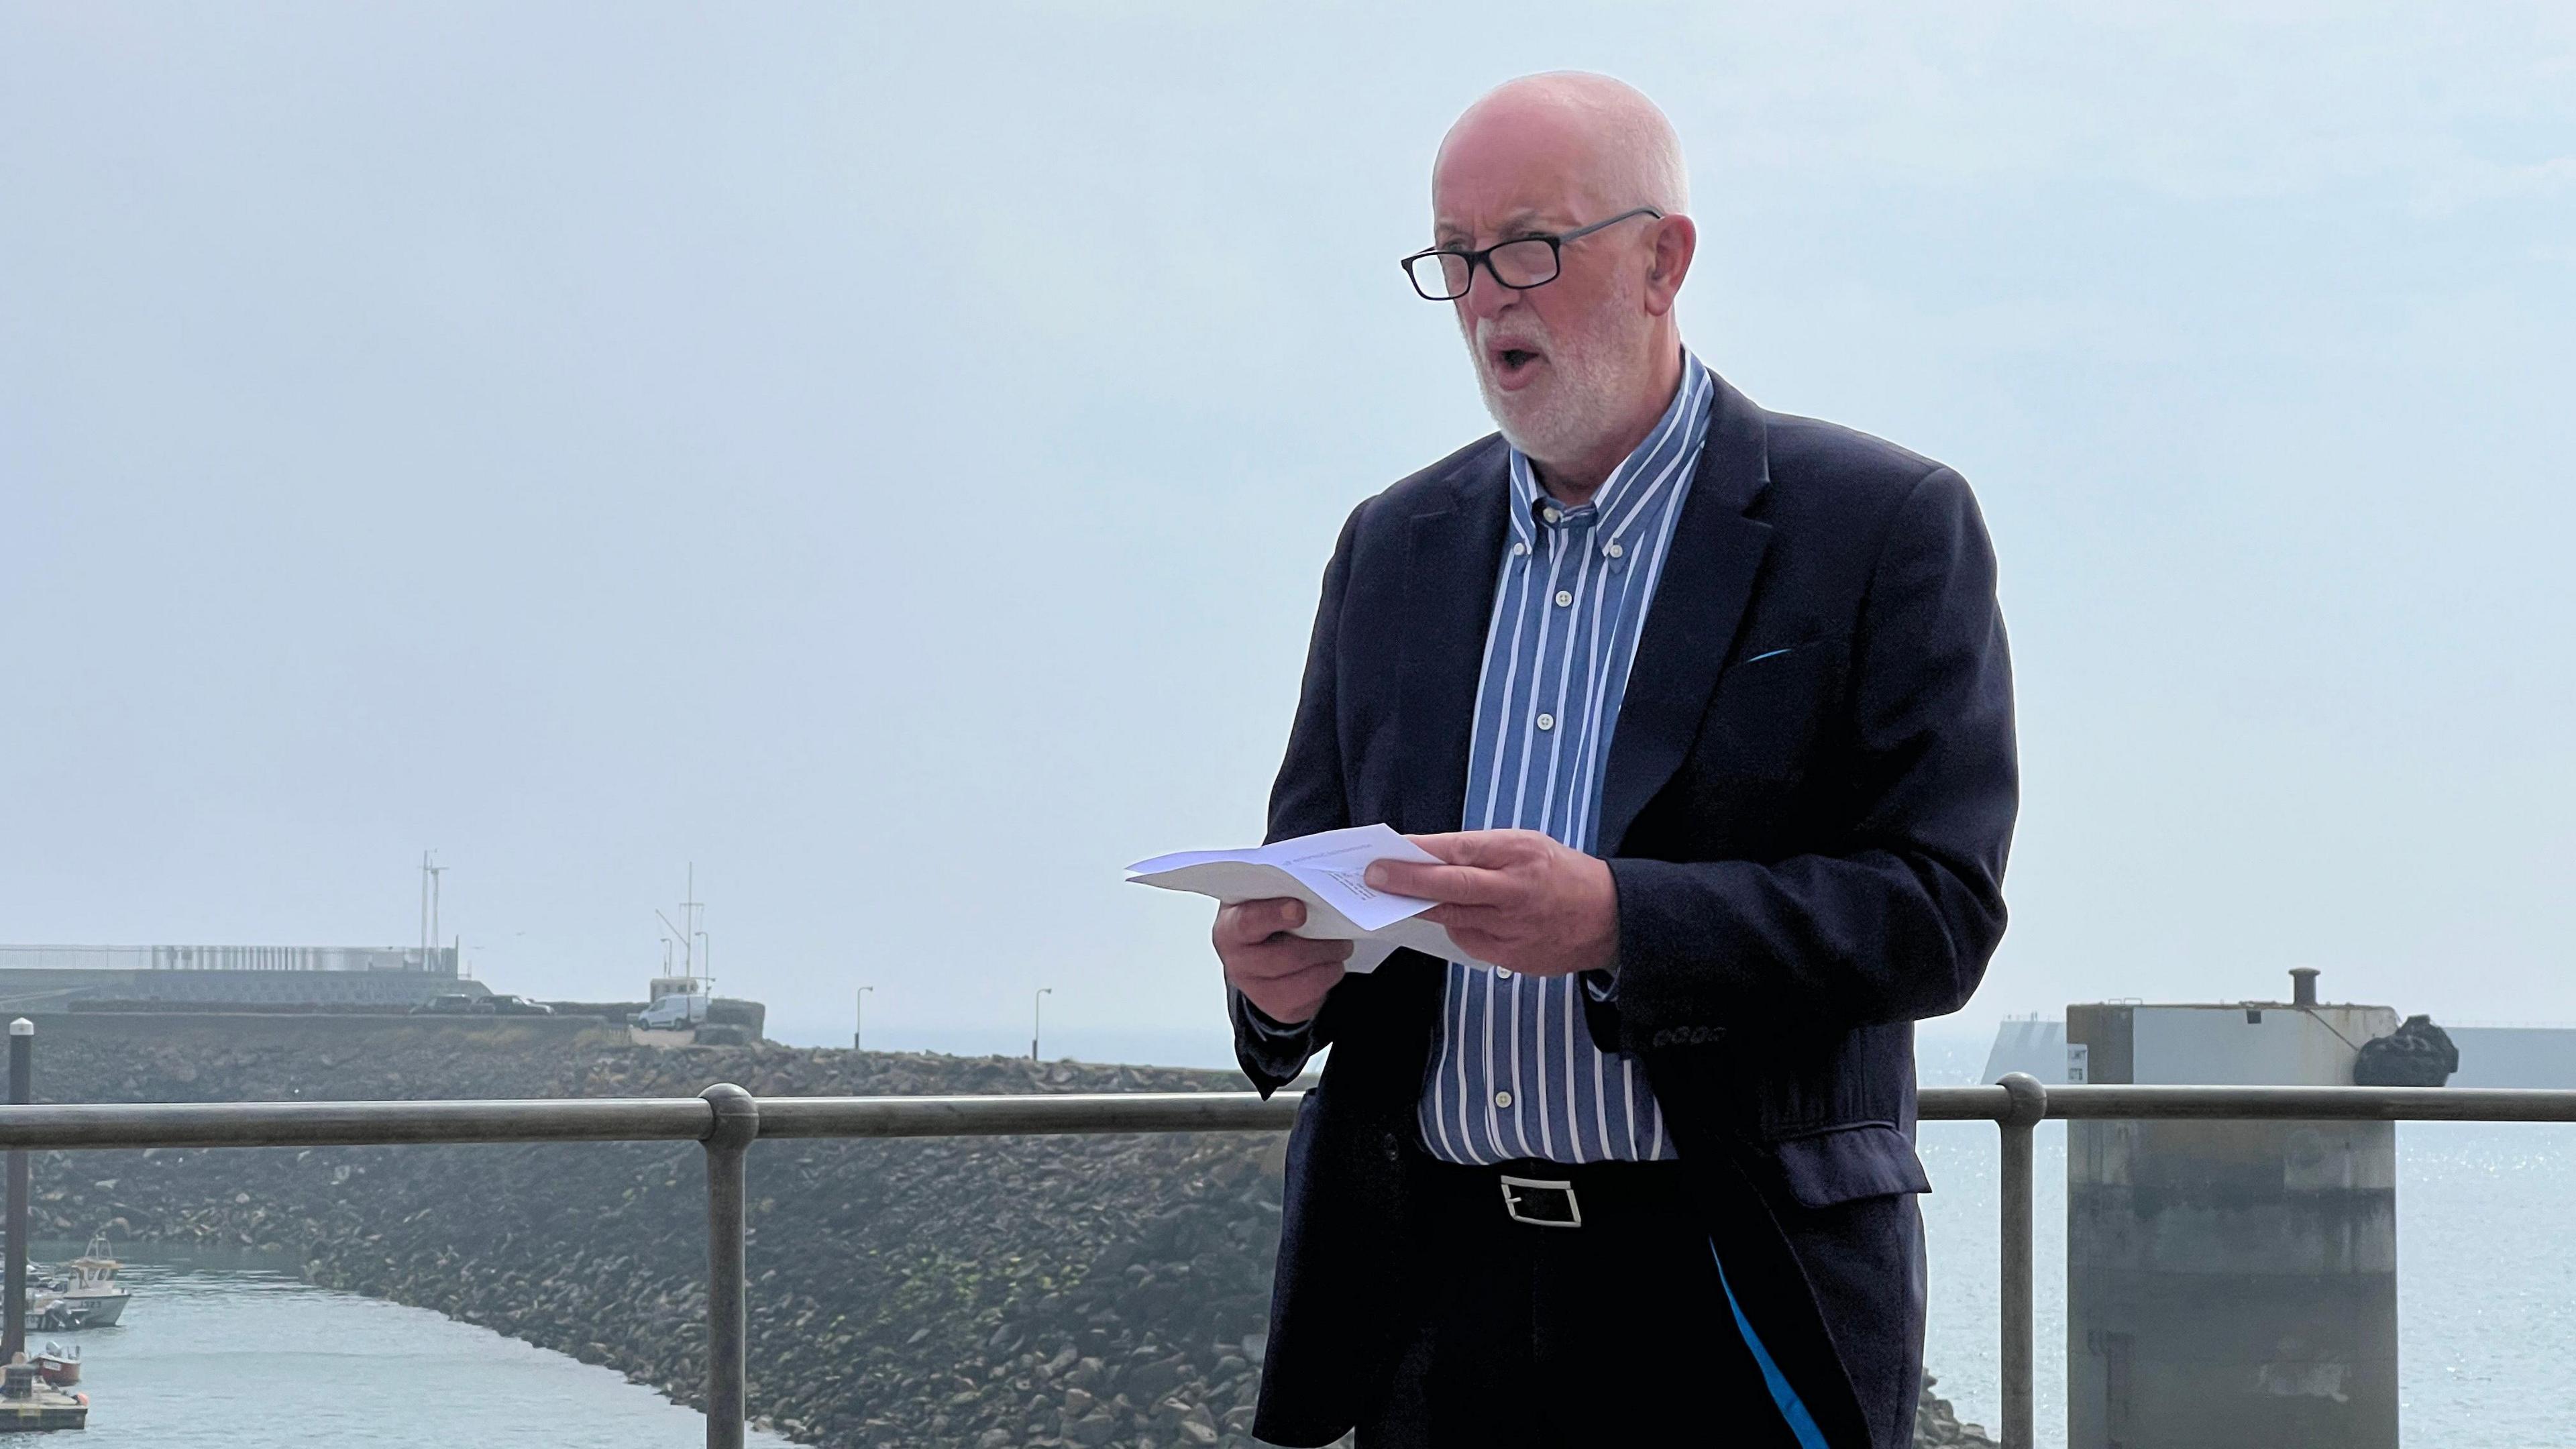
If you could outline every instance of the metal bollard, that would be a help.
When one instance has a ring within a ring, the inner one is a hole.
[[[745,1442],[746,1314],[746,1153],[759,1131],[758,1100],[738,1085],[720,1082],[699,1094],[711,1105],[712,1119],[704,1140],[708,1199],[708,1360],[706,1432],[707,1449],[741,1449]]]
[[[2002,1437],[2003,1449],[2032,1449],[2034,1442],[2034,1228],[2033,1151],[2035,1128],[2047,1112],[2047,1090],[2037,1079],[2025,1073],[2010,1073],[1999,1081],[2011,1100],[1999,1121],[2002,1168],[2000,1241]]]

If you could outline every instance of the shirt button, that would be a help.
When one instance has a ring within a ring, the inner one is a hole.
[[[1512,1094],[1507,1090],[1495,1092],[1494,1101],[1496,1106],[1500,1108],[1509,1108],[1513,1102]]]
[[[1560,522],[1563,514],[1557,509],[1551,507],[1542,510],[1541,516],[1545,522],[1552,524]]]
[[[1498,980],[1509,980],[1513,974],[1508,968],[1495,968],[1495,975]]]
[[[1573,601],[1573,595],[1568,591],[1560,590],[1555,596],[1554,602],[1561,607],[1569,606]]]
[[[1536,727],[1542,731],[1552,730],[1555,720],[1552,714],[1546,713],[1540,713],[1535,720]]]
[[[1622,545],[1614,541],[1608,544],[1605,549],[1607,556],[1615,559],[1623,556],[1624,550]]]

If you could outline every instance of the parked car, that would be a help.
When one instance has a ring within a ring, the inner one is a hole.
[[[498,1015],[533,1016],[550,1016],[556,1014],[551,1006],[516,994],[497,994],[484,999],[489,1003],[487,1009]]]
[[[461,993],[435,995],[427,1001],[411,1008],[409,1014],[450,1014],[454,1015],[487,1014],[494,1009],[487,1003],[489,998]]]

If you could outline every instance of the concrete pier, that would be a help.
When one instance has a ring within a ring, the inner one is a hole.
[[[2068,1442],[2071,1449],[2397,1449],[2398,1431],[2393,1124],[2382,1122],[2158,1122],[2076,1122],[2069,1125]],[[2398,1014],[2386,1007],[2318,1004],[2309,972],[2288,1001],[2191,1005],[2099,1004],[2068,1007],[2069,1075],[2092,1082],[2253,1085],[2349,1085],[2359,1044],[2396,1029]]]

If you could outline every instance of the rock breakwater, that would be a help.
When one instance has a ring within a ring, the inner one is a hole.
[[[1213,1133],[1193,1136],[760,1143],[750,1155],[750,1405],[766,1424],[804,1442],[852,1446],[1245,1445],[1278,1220],[1277,1138]],[[262,1249],[292,1259],[313,1282],[432,1309],[614,1368],[683,1402],[702,1403],[704,1211],[701,1149],[684,1143],[459,1147],[42,1153],[35,1164],[37,1231]],[[51,1032],[39,1049],[41,1100],[144,1101],[691,1095],[711,1081],[732,1080],[761,1095],[1227,1090],[1242,1086],[1230,1073],[748,1046],[663,1051],[629,1046],[620,1034],[479,1033],[471,1042],[419,1026],[346,1027],[332,1039],[276,1037],[230,1022],[136,1040]],[[1978,1445],[1928,1391],[1921,1421],[1926,1445]]]

